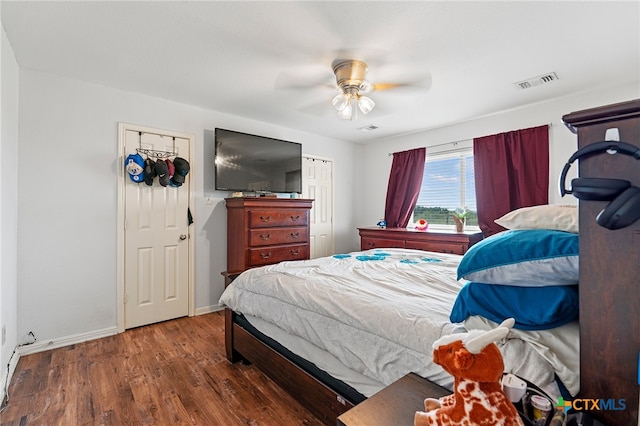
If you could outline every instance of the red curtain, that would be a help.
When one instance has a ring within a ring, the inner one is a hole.
[[[504,230],[501,226],[495,224],[494,220],[517,208],[548,204],[549,170],[549,138],[548,125],[482,137],[473,140],[477,212],[479,225],[485,237]]]
[[[426,157],[426,148],[419,148],[417,149],[395,153],[393,155],[393,160],[390,174],[385,207],[385,219],[388,228],[406,228],[416,204],[419,195],[424,169]]]

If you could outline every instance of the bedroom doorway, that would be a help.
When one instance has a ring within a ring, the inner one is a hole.
[[[324,158],[308,156],[303,156],[302,162],[303,166],[302,183],[303,189],[302,198],[314,199],[313,206],[310,212],[310,259],[327,256],[334,254],[333,215],[333,160]]]
[[[166,159],[174,160],[176,156],[186,159],[191,166],[194,136],[126,124],[119,124],[119,167],[120,186],[118,228],[122,231],[118,239],[118,331],[194,314],[193,245],[190,232],[189,206],[193,205],[191,180],[192,170],[186,175],[184,183],[179,188],[155,177],[150,186],[143,182],[134,182],[124,169],[125,159],[131,154],[139,153],[141,157],[164,163]]]

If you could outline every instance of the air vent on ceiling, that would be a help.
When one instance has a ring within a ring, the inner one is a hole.
[[[555,72],[550,73],[546,74],[515,83],[520,89],[526,89],[543,84],[549,83],[559,79]]]
[[[364,127],[359,128],[359,130],[367,132],[373,131],[379,128],[378,127],[378,126],[373,125],[369,125]]]

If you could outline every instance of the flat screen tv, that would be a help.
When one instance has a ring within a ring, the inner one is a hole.
[[[215,128],[215,189],[223,191],[235,191],[265,193],[302,193],[301,175],[302,163],[301,143],[292,142],[217,128]]]

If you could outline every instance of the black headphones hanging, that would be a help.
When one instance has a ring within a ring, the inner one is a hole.
[[[572,163],[577,159],[604,153],[618,153],[630,156],[640,161],[640,148],[625,142],[613,141],[601,141],[586,146],[575,152],[564,166],[560,178],[560,195],[571,194],[578,199],[588,201],[612,201],[596,216],[596,223],[608,229],[614,230],[629,226],[640,218],[640,188],[631,185],[630,181],[619,179],[597,178],[577,178],[571,180],[571,189],[566,189],[565,182],[568,171]]]

